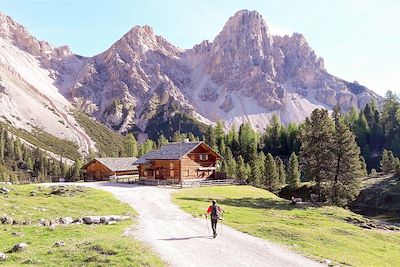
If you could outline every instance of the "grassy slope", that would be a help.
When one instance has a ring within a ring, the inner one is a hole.
[[[400,266],[400,259],[398,255],[400,248],[400,233],[386,232],[375,230],[366,230],[345,221],[346,217],[356,217],[360,216],[341,208],[331,207],[310,207],[300,208],[289,205],[287,201],[277,197],[268,191],[247,186],[230,186],[226,187],[207,187],[181,190],[174,195],[174,202],[184,210],[196,216],[203,214],[211,199],[217,199],[219,203],[225,210],[225,223],[238,230],[273,241],[288,245],[294,249],[318,258],[327,258],[339,263],[357,266]]]
[[[58,138],[44,131],[39,129],[34,129],[31,133],[23,129],[18,129],[11,126],[11,125],[0,122],[1,125],[6,126],[9,131],[15,135],[23,139],[32,144],[41,148],[70,159],[74,160],[81,157],[78,151],[79,149],[78,145],[71,141],[66,140]]]
[[[26,242],[29,246],[28,250],[20,253],[7,253],[9,259],[0,265],[13,266],[28,263],[44,266],[108,266],[112,265],[123,266],[136,266],[140,265],[151,266],[163,266],[162,261],[139,242],[123,235],[124,230],[132,226],[132,221],[125,221],[112,225],[77,225],[49,227],[33,226],[0,225],[0,252],[6,252],[19,242]],[[11,217],[18,220],[35,220],[39,218],[53,219],[68,216],[74,217],[88,215],[132,215],[136,213],[129,206],[118,201],[111,194],[101,191],[90,189],[86,189],[71,196],[65,196],[49,195],[50,190],[46,188],[39,189],[32,185],[6,186],[12,190],[8,196],[0,195],[0,215],[6,214]],[[54,247],[54,243],[58,241],[64,241],[66,245],[62,247]],[[35,196],[29,196],[32,189],[39,194]],[[19,232],[24,236],[13,236],[12,232]],[[45,212],[38,208],[46,209]]]
[[[80,112],[75,112],[75,118],[80,126],[84,128],[86,133],[96,142],[96,146],[100,154],[106,156],[118,156],[119,152],[124,150],[124,142],[125,138],[120,134],[110,129],[104,125],[100,123],[95,121],[91,118],[85,114]]]

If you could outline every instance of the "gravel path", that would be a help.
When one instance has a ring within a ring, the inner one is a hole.
[[[218,228],[220,234],[215,240],[209,236],[205,219],[195,218],[181,210],[171,202],[171,189],[107,183],[93,183],[87,185],[111,192],[120,200],[129,204],[139,212],[139,223],[134,233],[135,237],[151,246],[166,262],[173,266],[250,266],[305,266],[309,267],[322,265],[288,249],[270,242],[235,230],[224,225]]]

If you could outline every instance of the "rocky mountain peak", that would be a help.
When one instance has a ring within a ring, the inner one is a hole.
[[[265,21],[261,15],[256,11],[243,10],[238,12],[228,20],[223,29],[215,39],[213,43],[215,53],[221,46],[227,47],[227,46],[233,49],[248,48],[254,48],[258,50],[262,50],[264,49],[268,50],[272,47],[273,40]]]
[[[42,59],[47,60],[54,58],[58,59],[61,58],[72,55],[72,54],[68,46],[63,46],[54,48],[47,42],[37,39],[31,35],[25,27],[14,21],[11,17],[4,14],[0,12],[0,38],[9,42],[20,49],[34,56]]]
[[[175,55],[182,51],[171,44],[162,37],[155,34],[153,28],[147,25],[143,26],[135,26],[129,31],[119,40],[111,47],[112,50],[121,51],[130,51],[130,53],[137,53],[144,54],[150,51],[159,51],[166,54]]]

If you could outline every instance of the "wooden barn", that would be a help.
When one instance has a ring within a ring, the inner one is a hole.
[[[109,177],[113,176],[136,175],[138,174],[138,166],[134,162],[138,159],[135,157],[124,157],[120,158],[95,158],[82,167],[84,171],[84,177],[85,181],[102,181],[109,180]]]
[[[139,167],[139,179],[172,179],[180,181],[191,179],[198,179],[215,178],[216,162],[222,158],[220,155],[203,142],[179,142],[177,143],[170,143],[157,150],[149,152],[141,157],[135,162]]]

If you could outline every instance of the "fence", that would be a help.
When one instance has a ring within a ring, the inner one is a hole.
[[[115,178],[110,178],[110,182],[123,183],[135,183],[143,185],[167,187],[178,188],[201,187],[206,186],[219,186],[236,184],[240,184],[237,180],[232,179],[228,179],[206,180],[188,180],[180,181],[177,179],[156,179],[152,180],[146,179],[140,179],[137,177],[131,178],[133,177],[119,177]]]
[[[109,179],[110,182],[119,183],[135,183],[139,180],[139,176],[137,175],[125,175],[123,176],[111,176]]]

